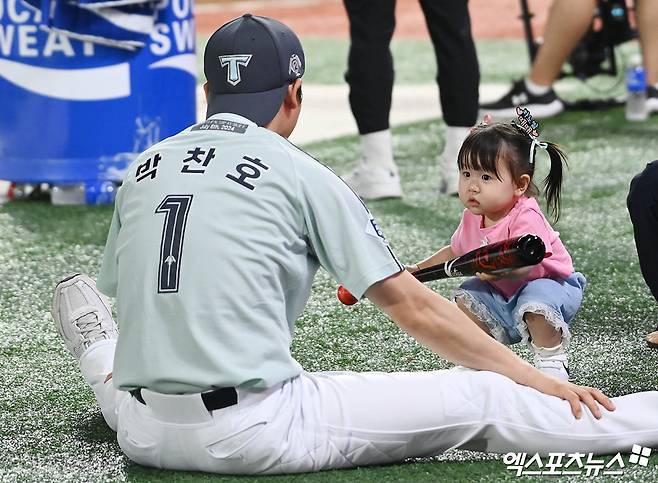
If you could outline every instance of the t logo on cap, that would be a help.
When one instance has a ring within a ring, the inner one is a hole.
[[[247,67],[253,55],[250,54],[239,54],[235,55],[219,56],[220,63],[222,68],[228,66],[227,77],[227,82],[234,86],[241,82],[240,65]]]
[[[208,98],[207,117],[220,113],[231,113],[240,115],[260,126],[265,126],[275,117],[281,106],[290,85],[303,76],[305,68],[304,54],[300,41],[291,29],[275,19],[249,14],[245,14],[221,26],[209,39],[204,52],[204,72],[207,80]]]

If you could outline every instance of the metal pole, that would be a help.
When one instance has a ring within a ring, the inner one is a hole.
[[[522,20],[524,27],[525,35],[529,53],[530,59],[530,63],[533,62],[537,52],[537,47],[535,43],[532,28],[531,20],[534,15],[529,10],[527,0],[520,0],[521,11],[521,15],[518,17]]]

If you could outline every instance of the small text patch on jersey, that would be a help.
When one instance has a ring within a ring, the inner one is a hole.
[[[252,54],[238,54],[234,55],[219,56],[219,58],[222,68],[227,67],[227,82],[234,86],[241,82],[241,77],[240,66],[247,66],[252,58]]]
[[[244,134],[248,126],[247,124],[240,123],[233,121],[221,119],[208,119],[205,121],[195,126],[191,129],[192,131],[215,130],[234,133],[239,134]]]
[[[388,241],[385,236],[374,217],[371,217],[366,227],[366,233],[372,236],[375,236],[381,239],[382,242],[386,245],[388,245]]]

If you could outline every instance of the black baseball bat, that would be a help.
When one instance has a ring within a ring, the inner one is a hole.
[[[545,256],[546,251],[545,246],[540,237],[532,234],[527,234],[482,246],[465,254],[443,263],[421,269],[412,274],[420,281],[425,282],[455,277],[473,276],[477,273],[496,273],[538,264]],[[342,286],[338,287],[338,297],[341,302],[347,305],[352,305],[358,300]]]
[[[424,282],[454,277],[472,276],[478,273],[495,273],[538,264],[545,256],[545,246],[541,238],[535,235],[529,234],[485,245],[444,263],[418,270],[413,274],[419,281]]]

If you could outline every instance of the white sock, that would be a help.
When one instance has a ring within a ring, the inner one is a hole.
[[[440,175],[442,182],[440,189],[440,193],[451,195],[457,193],[459,176],[457,161],[458,154],[464,140],[470,132],[471,127],[447,126],[445,134],[445,143],[443,152],[439,157],[439,165]]]
[[[443,152],[444,162],[449,164],[456,170],[458,154],[463,142],[470,132],[471,128],[469,127],[447,126],[445,134],[445,144]]]
[[[550,348],[540,347],[536,345],[531,340],[530,344],[532,348],[535,353],[542,357],[549,357],[558,355],[565,354],[565,350],[562,343]]]
[[[113,363],[115,350],[117,341],[112,339],[107,340],[102,340],[91,344],[82,355],[79,362],[81,371],[85,380],[95,391],[104,384],[106,376],[113,371]]]
[[[392,135],[390,129],[380,131],[361,135],[360,137],[362,154],[362,164],[367,168],[371,168],[380,167],[397,173],[398,169],[393,158],[393,154]]]
[[[533,82],[529,79],[525,77],[525,85],[528,92],[533,95],[538,96],[544,95],[550,91],[551,87],[550,85],[546,86],[537,84]]]

